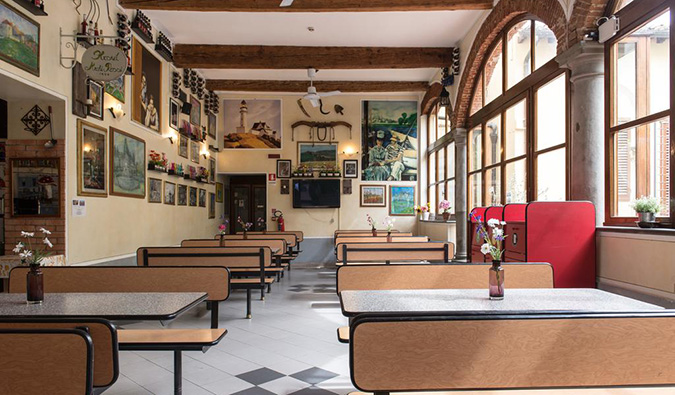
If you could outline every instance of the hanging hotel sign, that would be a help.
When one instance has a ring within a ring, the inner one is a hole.
[[[86,50],[82,57],[82,66],[86,74],[92,79],[96,81],[111,81],[125,74],[127,67],[127,58],[124,52],[119,48],[109,45],[95,45]]]

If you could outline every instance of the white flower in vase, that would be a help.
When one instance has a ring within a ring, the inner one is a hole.
[[[490,254],[491,251],[490,246],[488,243],[484,243],[481,247],[481,252],[483,255],[487,255]]]

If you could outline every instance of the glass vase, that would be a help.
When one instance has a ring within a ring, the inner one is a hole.
[[[377,236],[377,230],[373,228],[372,231],[372,236],[375,237]]]
[[[220,235],[220,239],[219,246],[222,247],[224,246],[224,235],[222,232]]]
[[[246,230],[244,230],[243,235],[243,239],[246,240],[248,239],[248,235]]]
[[[504,269],[501,265],[501,261],[497,260],[493,260],[492,266],[489,270],[489,296],[490,300],[502,300],[504,297]]]
[[[392,235],[390,231],[388,231],[387,235],[387,239],[386,239],[388,243],[391,243],[392,241]]]
[[[27,275],[27,302],[30,304],[41,304],[44,299],[44,294],[43,273],[40,268],[40,264],[30,264],[30,269]]]

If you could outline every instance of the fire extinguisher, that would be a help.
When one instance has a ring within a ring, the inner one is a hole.
[[[278,231],[285,231],[285,225],[283,215],[284,214],[280,211],[278,210],[274,212],[274,220],[276,220],[278,225]]]

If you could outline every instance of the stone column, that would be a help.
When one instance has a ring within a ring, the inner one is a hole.
[[[560,66],[570,70],[571,93],[570,104],[571,111],[570,138],[569,144],[570,150],[570,200],[590,200],[596,206],[596,224],[601,226],[604,221],[605,209],[605,158],[604,99],[604,46],[594,41],[581,41],[556,58]]]
[[[468,178],[467,153],[467,130],[462,128],[457,128],[453,130],[455,145],[455,203],[456,225],[456,230],[455,261],[465,262],[468,261],[468,236],[467,223],[468,215],[467,182]]]

